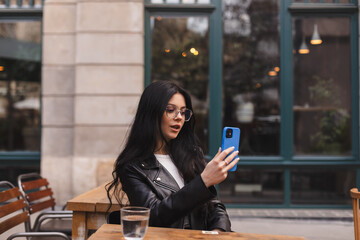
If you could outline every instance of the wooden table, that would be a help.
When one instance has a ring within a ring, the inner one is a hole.
[[[102,226],[106,221],[106,211],[110,204],[107,196],[105,188],[105,184],[100,186],[87,192],[82,194],[67,202],[67,209],[73,211],[72,234],[72,240],[80,240],[87,239],[88,234],[88,230],[96,230]],[[109,212],[120,209],[120,206],[115,199],[112,199],[113,205],[109,211]],[[127,202],[127,197],[124,201]]]
[[[210,234],[215,232],[196,230],[189,230],[169,228],[165,228],[149,227],[145,236],[143,240],[169,240],[167,239],[176,240],[180,239],[215,240],[232,240],[236,239],[241,240],[305,240],[305,238],[292,236],[280,235],[257,234],[247,233],[227,232],[223,232],[216,234]],[[92,235],[90,236],[89,240],[124,240],[120,225],[104,224]]]

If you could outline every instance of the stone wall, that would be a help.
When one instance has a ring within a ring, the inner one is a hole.
[[[143,1],[109,0],[46,0],[44,8],[43,25],[43,69],[42,84],[43,88],[42,107],[42,133],[41,166],[42,175],[48,178],[54,190],[58,204],[62,204],[73,197],[99,185],[110,179],[113,163],[118,154],[121,150],[128,127],[134,116],[139,97],[144,87],[144,31],[143,27],[144,17],[144,10]]]

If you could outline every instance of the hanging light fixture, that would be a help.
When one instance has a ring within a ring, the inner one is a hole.
[[[269,76],[276,76],[277,74],[277,72],[273,70],[270,70],[268,73]]]
[[[300,47],[298,51],[300,54],[308,54],[310,52],[305,42],[305,38],[304,37]]]
[[[313,45],[318,45],[322,43],[322,41],[318,32],[317,24],[314,24],[314,30],[310,43]]]

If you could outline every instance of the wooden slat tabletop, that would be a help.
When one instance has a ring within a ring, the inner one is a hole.
[[[70,210],[74,211],[91,212],[106,212],[107,209],[109,205],[109,202],[105,188],[106,183],[105,185],[104,183],[103,185],[82,194],[72,199],[67,202],[67,209]],[[111,211],[120,209],[119,205],[114,197],[113,199],[112,197],[113,204],[112,208],[109,210]]]
[[[149,227],[145,236],[144,240],[166,240],[170,239],[173,240],[182,239],[213,240],[274,240],[305,240],[305,238],[301,237],[282,235],[254,234],[250,233],[223,232],[216,234],[212,234],[208,232],[204,232],[199,230],[185,230],[181,229],[165,228]],[[121,230],[121,225],[103,224],[88,240],[124,240]]]
[[[67,202],[67,209],[69,210],[78,211],[95,212],[95,206],[96,204],[99,200],[99,195],[103,190],[105,195],[105,190],[103,185],[102,185],[88,192],[86,192],[78,196]]]

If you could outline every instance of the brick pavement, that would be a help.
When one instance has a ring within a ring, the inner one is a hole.
[[[353,216],[352,209],[245,209],[227,208],[228,213],[234,218],[268,218],[291,219],[303,219],[330,220],[334,220],[353,221]]]
[[[304,237],[308,240],[349,240],[354,239],[354,231],[352,213],[351,209],[340,210],[334,209],[235,209],[227,208],[232,224],[232,230],[238,232],[256,233],[265,234],[285,235],[300,236]]]

